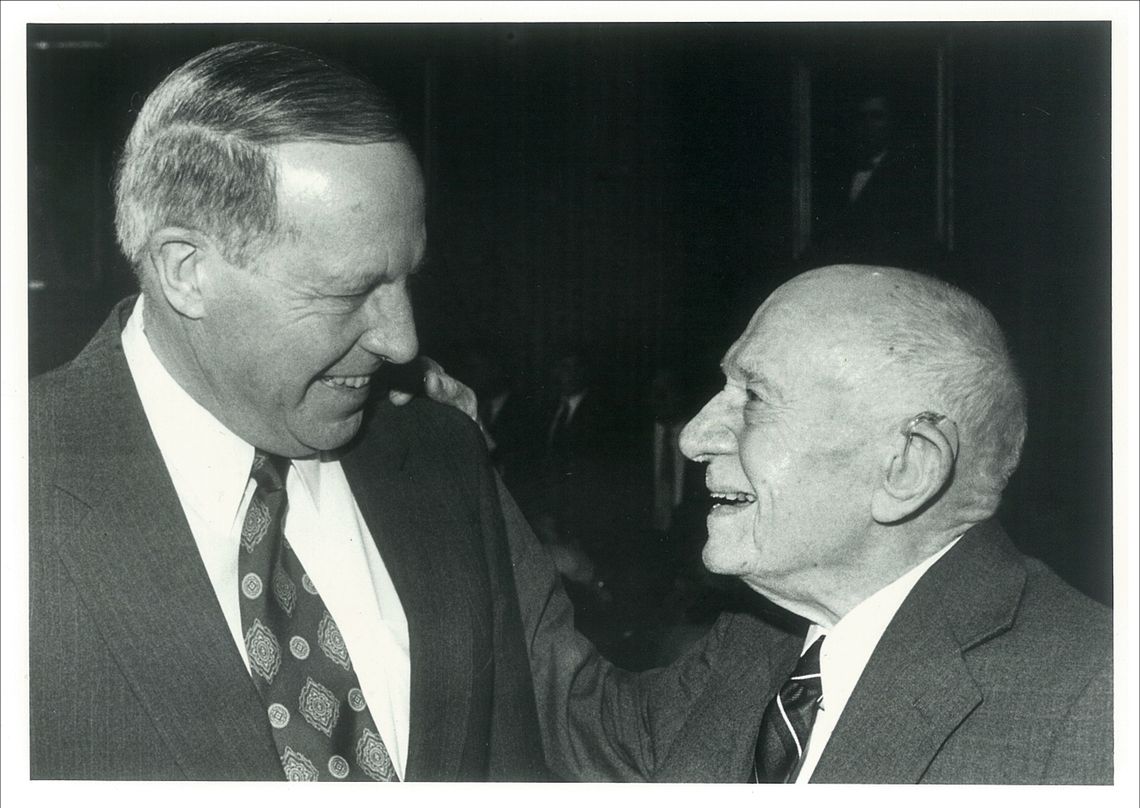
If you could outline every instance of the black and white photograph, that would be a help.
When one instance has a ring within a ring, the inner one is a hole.
[[[767,784],[1073,785],[1114,804],[1135,798],[1136,702],[1136,9],[1122,3],[980,6],[966,19],[949,4],[870,4],[863,19],[835,6],[586,4],[361,4],[327,13],[317,4],[157,4],[147,13],[78,4],[4,4],[4,790],[71,796],[70,784],[268,781],[532,784],[514,795],[545,799],[553,783],[739,784],[729,800],[763,800]]]

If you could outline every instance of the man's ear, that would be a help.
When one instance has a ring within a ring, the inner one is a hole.
[[[897,523],[917,513],[935,501],[947,487],[952,478],[959,449],[959,435],[955,422],[948,418],[930,413],[924,413],[911,419],[892,443],[888,455],[883,464],[881,480],[872,497],[872,517],[881,524]]]
[[[185,228],[165,227],[155,232],[148,241],[148,260],[158,287],[172,308],[188,318],[199,319],[204,316],[203,275],[204,264],[211,252],[208,240],[199,232]]]

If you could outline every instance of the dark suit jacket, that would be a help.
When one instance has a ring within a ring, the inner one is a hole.
[[[1065,584],[1043,565],[1018,553],[995,522],[973,528],[920,579],[884,633],[842,715],[812,777],[812,782],[1101,783],[1112,779],[1112,663],[1109,613]],[[705,638],[668,668],[633,675],[606,664],[573,629],[573,616],[542,553],[508,509],[512,547],[543,732],[552,769],[572,779],[713,782],[744,782],[749,776],[763,708],[794,669],[804,640],[751,613],[724,613]]]
[[[817,218],[811,253],[804,259],[819,266],[828,263],[866,263],[896,266],[927,265],[937,254],[939,248],[935,235],[935,179],[918,154],[918,149],[913,145],[891,148],[879,166],[873,171],[858,198],[852,202],[848,196],[855,172],[848,170],[834,189],[832,199],[820,199],[821,215]]]
[[[283,774],[262,704],[229,632],[129,374],[119,336],[131,301],[124,301],[74,362],[33,382],[30,401],[31,773],[35,778],[226,779],[283,779]],[[459,412],[419,400],[401,409],[382,404],[342,459],[345,473],[396,587],[408,619],[411,655],[411,722],[406,777],[410,780],[545,779],[536,715],[498,501],[479,433]]]
[[[587,389],[570,422],[561,428],[552,445],[549,441],[550,430],[562,399],[551,400],[542,418],[536,458],[530,472],[531,480],[517,481],[511,490],[527,515],[544,514],[551,516],[564,542],[583,551],[597,565],[602,576],[610,579],[629,545],[634,545],[635,531],[648,524],[651,489],[650,462],[647,437],[622,417],[617,403],[602,387]]]

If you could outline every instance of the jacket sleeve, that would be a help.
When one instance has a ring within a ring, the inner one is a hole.
[[[527,645],[547,763],[554,773],[569,780],[600,781],[648,781],[656,779],[657,769],[704,690],[715,661],[716,651],[729,620],[721,619],[710,633],[670,666],[638,674],[621,670],[603,658],[586,638],[575,630],[573,609],[551,559],[530,528],[517,506],[500,483],[499,490],[512,559],[525,640]]]
[[[486,555],[493,610],[493,699],[488,756],[488,778],[493,781],[549,781],[551,777],[545,763],[540,744],[535,702],[510,561],[494,474],[481,446],[482,438],[478,437],[479,447],[474,465],[479,470],[476,494],[484,551]]]

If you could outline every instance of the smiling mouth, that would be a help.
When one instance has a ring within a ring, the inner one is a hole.
[[[365,375],[363,376],[325,376],[321,377],[320,381],[327,386],[334,388],[346,388],[359,389],[367,386],[370,382],[370,376]]]
[[[713,505],[713,510],[724,508],[741,508],[752,504],[756,502],[756,498],[754,495],[739,491],[710,491],[709,495],[714,500]]]

